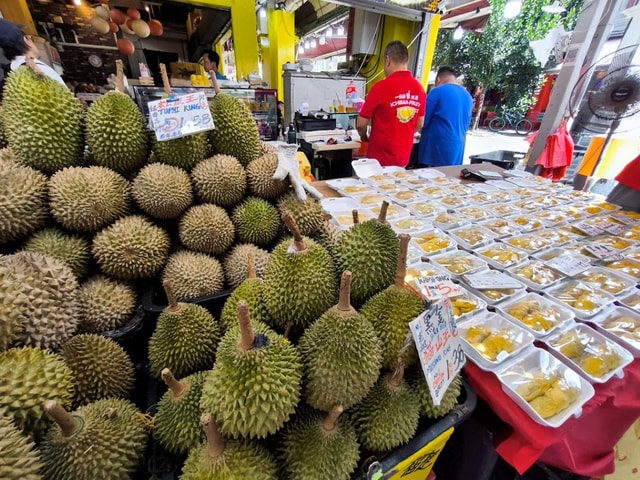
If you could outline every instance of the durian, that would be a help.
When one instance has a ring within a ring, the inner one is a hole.
[[[60,353],[68,367],[72,370],[76,405],[83,405],[104,398],[127,398],[133,386],[134,380],[134,366],[126,352],[116,343],[112,340],[96,334],[82,334],[73,337],[62,346]]]
[[[215,415],[219,422],[222,434],[236,438],[246,437],[253,438],[263,438],[281,428],[294,412],[300,397],[300,387],[302,368],[300,357],[292,345],[286,339],[270,330],[266,325],[256,322],[252,326],[247,303],[241,300],[238,305],[238,316],[240,325],[230,329],[220,342],[217,353],[217,360],[212,371],[207,374],[203,387],[201,406],[203,411]]]
[[[90,247],[87,240],[79,236],[66,234],[58,229],[52,228],[41,230],[28,239],[23,248],[26,251],[36,252],[56,258],[60,260],[70,267],[76,277],[81,278],[87,274],[90,258]]]
[[[121,399],[104,399],[79,408],[71,414],[54,401],[46,401],[45,409],[55,422],[41,446],[41,454],[44,465],[42,472],[45,479],[86,480],[108,480],[129,479],[143,458],[147,437],[146,426],[142,415],[132,403]]]
[[[156,141],[154,147],[155,159],[162,163],[182,168],[189,171],[199,162],[207,157],[209,147],[206,133],[198,133],[165,141]]]
[[[289,322],[297,326],[307,326],[337,302],[337,292],[338,288],[334,266],[331,258],[325,249],[309,238],[301,236],[294,221],[289,214],[284,214],[283,220],[294,236],[293,242],[288,239],[281,242],[273,251],[269,259],[265,276],[264,297],[268,312],[279,327],[284,328]]]
[[[5,416],[0,411],[0,478],[4,480],[41,480],[42,478],[39,472],[42,466],[38,453],[33,442],[28,439],[14,424],[10,418]]]
[[[161,219],[173,219],[182,214],[193,202],[192,188],[189,176],[184,170],[174,166],[157,163],[146,166],[139,172],[132,184],[132,195],[139,207],[150,216]]]
[[[128,216],[117,221],[97,234],[93,240],[93,255],[103,272],[118,279],[128,279],[148,278],[154,276],[163,266],[168,256],[169,248],[169,238],[166,232],[161,228],[156,226],[144,217],[140,216]]]
[[[237,204],[243,199],[246,189],[246,177],[245,170],[238,160],[232,156],[224,155],[217,155],[199,162],[190,174],[193,181],[197,197],[204,203],[212,203],[219,206],[226,207],[230,207]]]
[[[317,480],[349,480],[357,466],[359,458],[359,446],[354,428],[345,417],[341,415],[343,407],[337,406],[332,409],[330,413],[324,416],[318,412],[301,413],[286,428],[283,434],[280,450],[287,478],[294,479]]]
[[[36,170],[8,159],[0,159],[0,245],[17,240],[33,232],[42,225],[47,214],[46,200],[47,186],[47,178]]]
[[[44,402],[48,399],[52,399],[67,407],[71,405],[73,397],[72,372],[59,355],[47,352],[38,348],[26,347],[24,348],[12,348],[0,354],[0,410],[4,409],[7,416],[11,417],[18,427],[28,434],[33,433],[37,436],[42,433],[48,424],[48,420],[44,416]]]
[[[82,130],[83,107],[70,90],[56,81],[43,75],[38,75],[28,66],[23,66],[8,75],[5,85],[3,101],[5,132],[9,144],[20,162],[48,174],[53,173],[60,169],[77,164],[82,159],[83,137]]]
[[[301,202],[295,193],[291,192],[278,200],[278,208],[282,214],[287,211],[293,218],[300,231],[301,235],[308,236],[312,235],[318,230],[325,220],[321,205],[319,201],[309,195],[305,202]]]
[[[80,288],[80,302],[83,307],[82,318],[78,327],[78,331],[90,333],[102,333],[118,329],[132,318],[137,304],[137,295],[131,287],[123,283],[104,276],[98,275],[87,280]]]
[[[201,411],[200,406],[200,401],[202,386],[206,372],[198,372],[177,381],[170,370],[165,368],[161,373],[162,378],[169,388],[159,401],[157,412],[155,416],[154,434],[166,449],[175,453],[186,453],[193,448],[197,448],[205,437],[199,423]]]
[[[5,127],[4,122],[4,108],[3,110],[1,103],[0,106],[0,149],[4,149],[8,147],[8,142],[4,131]]]
[[[319,229],[310,237],[324,247],[334,258],[337,246],[337,245],[344,231],[335,224],[325,219],[320,225]]]
[[[179,251],[169,257],[162,275],[163,282],[170,282],[177,300],[181,301],[219,293],[224,288],[224,273],[221,263],[215,258],[205,254],[187,251]]]
[[[354,277],[352,288],[352,304],[361,305],[367,299],[393,283],[396,271],[400,249],[399,241],[395,233],[385,221],[388,202],[384,202],[378,219],[369,220],[355,225],[344,233],[337,244],[336,253],[336,258],[339,271],[350,270]]]
[[[94,167],[74,167],[65,169],[52,176],[49,182],[49,195],[51,212],[57,222],[68,229],[82,232],[93,233],[117,219],[127,214],[129,207],[129,182],[122,176],[104,167],[92,166]]]
[[[254,197],[248,198],[234,209],[231,219],[235,227],[237,237],[239,242],[252,243],[258,245],[269,245],[277,236],[281,228],[281,223],[278,211],[275,207],[265,200]]]
[[[371,323],[350,305],[350,295],[351,273],[347,271],[342,274],[339,303],[327,311],[306,330],[299,342],[298,347],[303,359],[305,383],[305,397],[308,404],[319,410],[329,411],[337,405],[349,408],[362,400],[377,381],[382,363],[382,346]]]
[[[277,468],[275,462],[269,453],[264,447],[250,442],[227,440],[219,432],[211,415],[204,413],[200,420],[207,439],[206,443],[191,450],[184,466],[180,480],[239,480],[243,479],[260,480],[278,480]]]
[[[254,259],[257,278],[264,278],[270,254],[265,250],[254,245],[250,244],[238,244],[231,249],[229,253],[225,256],[223,264],[225,273],[225,279],[228,285],[235,290],[249,275],[248,266],[248,261],[250,254]]]
[[[435,406],[432,398],[428,384],[421,369],[416,375],[416,379],[411,384],[420,402],[420,414],[429,418],[436,419],[447,415],[457,404],[457,400],[461,392],[462,380],[459,374],[455,376],[445,393],[438,406]]]
[[[192,250],[213,255],[220,254],[226,251],[233,242],[235,234],[234,226],[225,210],[213,204],[202,204],[190,208],[184,215],[180,221],[179,228],[179,233],[180,241],[188,248]]]
[[[182,377],[198,371],[208,369],[213,365],[219,340],[221,335],[221,326],[205,308],[195,304],[177,302],[169,283],[165,281],[164,286],[169,304],[158,318],[156,328],[149,341],[149,361],[151,373],[158,378],[164,368],[169,368],[177,377]]]
[[[210,131],[210,140],[213,148],[216,153],[234,156],[244,167],[257,158],[261,151],[260,137],[257,126],[252,114],[243,101],[225,93],[218,93],[210,103],[210,111],[216,128]]]
[[[246,172],[248,188],[251,195],[268,200],[275,200],[285,194],[289,189],[290,186],[287,180],[276,180],[273,177],[278,165],[277,151],[263,154],[258,158],[250,163],[246,168]]]

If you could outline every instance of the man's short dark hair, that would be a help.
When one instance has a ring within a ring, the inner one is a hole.
[[[13,60],[16,56],[24,55],[29,49],[24,40],[24,33],[22,27],[14,24],[4,19],[0,19],[0,47],[3,49],[5,57],[9,60]]]
[[[450,76],[457,77],[458,75],[456,71],[456,70],[449,66],[443,66],[439,68],[437,73],[437,77]]]
[[[384,55],[389,57],[393,63],[400,64],[406,64],[409,60],[409,56],[407,47],[400,41],[391,41],[386,47],[385,50]]]
[[[210,61],[216,64],[216,66],[219,66],[220,62],[220,57],[218,53],[210,49],[208,49],[203,52],[203,56],[206,55]]]

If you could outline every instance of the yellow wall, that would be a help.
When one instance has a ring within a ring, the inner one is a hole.
[[[430,21],[429,30],[428,29],[429,36],[427,40],[427,48],[421,80],[423,87],[427,88],[429,75],[432,65],[433,56],[435,51],[441,16],[442,15],[437,14],[427,16],[427,21],[429,21],[429,16],[431,17]]]
[[[278,98],[283,101],[283,81],[281,72],[282,64],[289,62],[295,62],[295,43],[298,39],[295,35],[294,17],[294,13],[287,13],[281,10],[269,10],[267,19],[268,25],[268,31],[269,47],[263,47],[263,77],[269,84],[270,88],[276,88],[278,91]]]
[[[26,0],[0,0],[0,10],[4,18],[5,19],[16,24],[25,26],[25,33],[31,35],[36,35],[37,33],[32,17],[28,8]]]

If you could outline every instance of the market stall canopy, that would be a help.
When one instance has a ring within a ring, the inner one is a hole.
[[[460,3],[462,2],[455,3],[449,6],[441,19],[440,28],[455,28],[459,26],[465,30],[470,31],[477,31],[483,29],[492,11],[492,8],[488,0],[475,0],[475,1]]]

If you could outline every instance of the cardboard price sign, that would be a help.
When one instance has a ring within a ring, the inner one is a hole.
[[[571,225],[581,231],[588,236],[593,236],[601,234],[605,231],[599,227],[586,222],[578,222]]]
[[[435,406],[439,405],[448,387],[465,363],[466,358],[458,332],[454,317],[450,299],[444,298],[434,303],[424,312],[409,324],[418,352],[424,375],[429,386],[430,392]]]
[[[625,257],[609,245],[599,244],[590,244],[582,247],[587,251],[592,254],[599,259],[608,261],[621,260]]]
[[[431,300],[446,297],[454,297],[462,294],[461,287],[452,281],[449,275],[445,274],[438,275],[419,277],[413,280],[413,283],[416,289],[425,300]]]
[[[202,91],[194,93],[166,98],[149,103],[149,121],[158,141],[165,141],[213,129],[214,125],[205,93]]]
[[[575,276],[591,268],[591,260],[586,256],[578,254],[564,254],[545,262],[546,265],[568,276]]]

